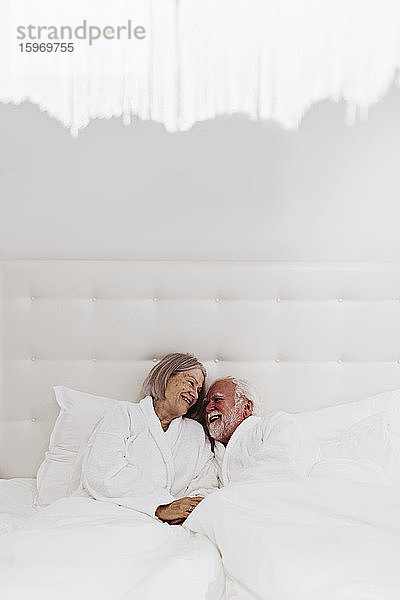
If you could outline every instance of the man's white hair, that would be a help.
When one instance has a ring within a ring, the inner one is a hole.
[[[220,378],[213,382],[212,386],[213,385],[218,382],[228,380],[232,381],[236,385],[235,394],[235,405],[237,404],[245,398],[253,402],[253,414],[258,414],[259,404],[260,404],[259,395],[255,388],[248,380],[230,376]]]

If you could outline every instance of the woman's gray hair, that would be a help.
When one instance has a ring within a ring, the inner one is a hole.
[[[186,353],[170,353],[163,357],[151,370],[144,381],[142,389],[142,393],[147,396],[151,396],[155,400],[161,400],[165,399],[165,391],[167,383],[170,378],[178,373],[195,369],[201,369],[205,380],[207,375],[206,370],[202,363],[193,355]],[[185,416],[190,416],[194,417],[194,410],[201,402],[203,395],[204,383],[199,397],[199,401],[188,411]]]

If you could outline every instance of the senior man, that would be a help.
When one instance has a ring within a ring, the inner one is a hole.
[[[319,453],[319,446],[297,422],[293,416],[281,411],[263,418],[252,415],[257,396],[249,381],[228,377],[214,382],[208,392],[206,399],[205,418],[210,435],[215,441],[214,451],[219,473],[219,478],[222,485],[235,481],[254,480],[270,480],[306,477],[317,460]]]

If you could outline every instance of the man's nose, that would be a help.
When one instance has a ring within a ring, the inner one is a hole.
[[[207,401],[206,408],[205,407],[206,412],[211,412],[209,411],[214,410],[215,406],[213,400],[209,400],[211,401]]]

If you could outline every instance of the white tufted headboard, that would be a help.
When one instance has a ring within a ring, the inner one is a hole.
[[[227,374],[248,377],[262,394],[264,413],[280,409],[296,411],[353,400],[384,390],[400,387],[400,264],[327,264],[220,262],[47,261],[7,261],[1,263],[1,321],[0,476],[34,476],[45,451],[58,410],[50,387],[59,384],[120,399],[137,399],[143,378],[157,358],[170,351],[191,351],[206,364],[211,379]]]

